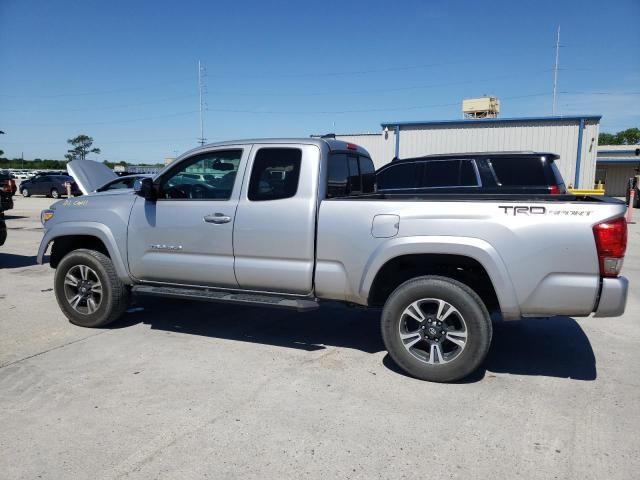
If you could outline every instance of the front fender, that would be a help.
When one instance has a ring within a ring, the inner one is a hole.
[[[126,283],[131,283],[133,282],[118,246],[117,242],[112,232],[106,225],[96,222],[65,222],[57,224],[46,230],[39,246],[37,257],[37,263],[42,264],[44,260],[44,256],[50,243],[61,237],[77,235],[93,236],[101,240],[108,252],[119,278]]]
[[[393,238],[381,244],[373,251],[366,264],[359,289],[359,295],[363,298],[368,298],[374,280],[377,274],[386,263],[394,258],[405,255],[418,254],[445,254],[465,256],[473,259],[480,263],[486,271],[492,281],[504,319],[517,319],[521,317],[519,302],[508,271],[502,259],[496,250],[488,242],[476,238],[448,236],[414,236]]]

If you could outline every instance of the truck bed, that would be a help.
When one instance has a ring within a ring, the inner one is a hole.
[[[410,194],[383,193],[376,193],[372,194],[354,195],[333,198],[325,201],[364,200],[414,201],[431,201],[462,202],[485,201],[534,202],[573,203],[598,203],[625,204],[625,202],[617,198],[605,196],[583,195],[564,194],[560,195],[538,194],[441,194],[434,193]]]
[[[571,315],[584,316],[591,314],[597,306],[601,284],[596,246],[592,226],[600,222],[622,216],[625,211],[625,202],[609,197],[562,195],[533,195],[372,194],[323,200],[319,210],[315,285],[319,296],[361,303],[367,302],[376,274],[389,259],[405,255],[454,255],[471,259],[481,265],[493,283],[503,316],[510,319],[525,316]]]

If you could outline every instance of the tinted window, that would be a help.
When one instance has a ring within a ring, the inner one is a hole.
[[[498,181],[502,186],[514,186],[549,185],[544,172],[542,159],[538,158],[519,157],[515,158],[503,157],[505,158],[492,158],[490,161]]]
[[[560,172],[556,164],[552,161],[550,164],[556,183],[560,189],[562,193],[566,193],[566,187],[564,181]],[[596,177],[597,177],[598,171],[597,169],[596,172]],[[596,183],[598,179],[596,178]]]
[[[421,186],[428,187],[446,187],[469,186],[477,186],[477,181],[471,160],[440,160],[424,162],[423,181]]]
[[[423,179],[421,187],[439,187],[454,186],[458,185],[458,179],[459,161],[432,161],[428,162],[424,162]]]
[[[302,155],[302,150],[290,148],[262,148],[257,153],[254,160],[250,180],[248,198],[253,201],[275,200],[293,197],[296,193],[298,185]]]
[[[204,153],[193,157],[182,162],[173,169],[162,179],[160,187],[160,198],[173,199],[215,199],[228,200],[231,196],[239,163],[243,150],[229,150]],[[220,163],[232,165],[233,169],[220,176],[216,175]]]
[[[460,163],[460,186],[474,186],[478,185],[478,180],[474,166],[472,161],[462,160]]]
[[[375,169],[373,163],[371,159],[367,157],[359,156],[359,163],[362,185],[362,193],[370,193],[374,192],[375,188]]]
[[[376,178],[378,190],[382,190],[406,188],[415,188],[416,184],[416,173],[415,175],[417,164],[415,163],[400,163],[386,168],[377,174]]]
[[[357,193],[361,192],[361,181],[359,169],[358,164],[358,157],[349,155],[348,157],[349,173],[349,189],[350,193]]]
[[[330,154],[328,161],[328,169],[327,176],[328,180],[327,189],[327,198],[347,195],[348,193],[347,187],[349,172],[347,162],[347,158],[345,154]]]

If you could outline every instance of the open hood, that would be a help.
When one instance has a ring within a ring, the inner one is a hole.
[[[83,194],[87,194],[94,191],[111,180],[118,178],[117,174],[105,165],[91,160],[75,160],[67,163],[67,171],[74,179]]]

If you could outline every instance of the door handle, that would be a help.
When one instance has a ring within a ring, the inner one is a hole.
[[[231,221],[231,217],[223,214],[221,213],[216,213],[214,214],[210,214],[203,217],[204,221],[208,223],[221,224],[228,223]]]

